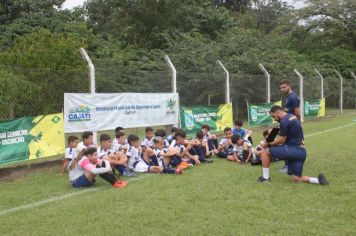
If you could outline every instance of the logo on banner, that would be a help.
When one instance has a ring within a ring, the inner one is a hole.
[[[90,111],[89,106],[87,106],[82,104],[78,106],[76,106],[71,108],[68,115],[68,121],[71,122],[89,121],[91,120],[91,115]]]
[[[258,114],[257,107],[251,107],[251,117],[252,121],[257,121],[258,117]]]
[[[188,110],[184,111],[184,118],[186,129],[190,130],[194,128],[195,120],[192,110]]]
[[[177,100],[171,99],[170,99],[166,101],[166,106],[167,110],[166,112],[166,116],[170,115],[174,115],[176,114],[175,107],[177,102],[175,101]]]

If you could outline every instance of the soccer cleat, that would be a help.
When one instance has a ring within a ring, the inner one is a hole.
[[[189,167],[188,165],[189,164],[185,162],[181,162],[177,167],[179,169],[185,169]]]
[[[262,183],[267,183],[271,182],[270,179],[271,178],[266,179],[261,176],[257,179],[257,182]]]
[[[112,186],[115,188],[122,188],[127,186],[129,184],[127,182],[123,181],[116,181]]]
[[[288,166],[283,166],[279,171],[284,173],[288,173]]]
[[[326,178],[323,174],[319,174],[318,179],[320,185],[329,185],[329,183]]]
[[[175,174],[183,174],[183,170],[179,168],[178,167],[175,171]]]

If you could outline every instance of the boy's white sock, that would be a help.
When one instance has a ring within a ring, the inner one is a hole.
[[[265,179],[269,179],[269,168],[263,168],[263,178]]]
[[[319,182],[318,178],[312,177],[310,177],[309,180],[309,182],[315,184],[319,184]]]

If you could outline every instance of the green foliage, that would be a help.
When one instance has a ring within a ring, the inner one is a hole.
[[[3,78],[11,84],[10,87],[20,87],[20,91],[26,88],[26,90],[21,92],[22,99],[15,95],[19,93],[9,93],[14,104],[15,117],[28,114],[34,115],[42,112],[47,113],[59,111],[63,103],[63,92],[68,91],[83,91],[83,77],[85,77],[85,66],[79,53],[79,48],[87,46],[85,41],[78,41],[74,36],[52,33],[48,30],[40,29],[17,39],[12,48],[0,54],[0,62],[6,70],[11,69],[11,73]],[[22,88],[19,86],[19,79],[24,82]],[[29,84],[32,89],[27,89]]]
[[[273,82],[272,86],[276,86],[281,78],[297,79],[292,69],[297,68],[308,79],[307,85],[314,88],[305,91],[306,97],[316,97],[317,76],[312,70],[317,67],[331,82],[325,83],[327,94],[334,103],[337,99],[337,81],[333,69],[340,71],[346,79],[350,79],[350,72],[354,70],[355,60],[355,3],[351,0],[340,1],[332,0],[308,0],[308,6],[297,11],[281,0],[252,1],[248,0],[227,1],[211,0],[140,0],[88,0],[83,7],[72,10],[59,10],[63,0],[16,0],[0,2],[0,62],[2,73],[34,83],[39,83],[46,95],[53,94],[54,87],[60,87],[63,91],[72,92],[81,90],[86,91],[89,83],[82,81],[86,76],[85,68],[79,53],[79,47],[85,47],[94,62],[96,69],[97,92],[167,92],[171,90],[170,74],[163,58],[168,53],[178,70],[178,90],[183,105],[206,104],[209,96],[213,104],[223,102],[224,73],[215,61],[221,60],[231,73],[232,95],[238,109],[244,109],[245,99],[255,99],[260,102],[264,99],[264,85],[255,81],[263,79],[263,75],[257,65],[262,62],[272,75]],[[55,106],[44,111],[58,110],[63,97],[55,95]],[[346,95],[352,96],[352,86],[345,86]],[[353,103],[349,98],[344,104],[349,108]],[[279,99],[279,91],[274,91],[275,99]]]

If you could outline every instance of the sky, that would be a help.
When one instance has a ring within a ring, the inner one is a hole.
[[[77,6],[83,5],[83,2],[86,0],[66,0],[63,5],[62,7],[65,9],[71,9]],[[304,5],[303,1],[287,0],[286,1],[287,3],[293,6],[297,9],[303,7]]]

